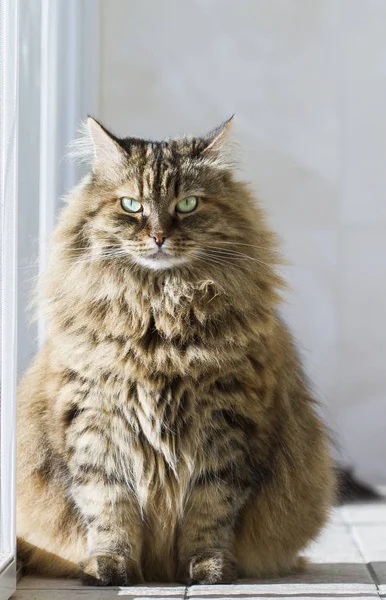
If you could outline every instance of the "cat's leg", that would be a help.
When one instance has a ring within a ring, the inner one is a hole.
[[[87,541],[88,555],[81,563],[82,578],[85,583],[93,585],[129,585],[143,580],[140,566],[142,547],[142,525],[138,507],[135,497],[128,492],[127,487],[119,483],[89,481],[85,483],[75,484],[72,495],[87,525]]]
[[[182,523],[178,541],[179,561],[179,580],[189,584],[196,583],[208,584],[221,583],[229,583],[237,578],[236,562],[232,550],[234,543],[234,530],[237,517],[242,506],[248,498],[250,491],[250,487],[241,488],[237,486],[238,481],[228,482],[219,479],[215,481],[204,481],[196,485],[191,494],[185,510],[185,515]]]
[[[118,456],[119,450],[114,444],[111,433],[107,427],[101,428],[95,415],[92,420],[87,410],[77,414],[67,431],[66,439],[69,471],[71,476],[70,493],[86,526],[87,546],[87,555],[81,563],[81,567],[84,581],[95,585],[128,585],[142,580],[141,567],[141,557],[143,538],[141,513],[135,494],[125,472],[122,459]]]

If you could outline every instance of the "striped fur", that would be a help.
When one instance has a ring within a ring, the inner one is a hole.
[[[18,419],[18,521],[19,553],[27,570],[54,575],[80,576],[87,582],[108,585],[158,580],[212,583],[230,581],[239,576],[265,576],[291,571],[299,566],[298,553],[320,532],[332,500],[333,480],[324,428],[317,416],[290,334],[277,315],[278,291],[284,286],[276,271],[279,262],[274,235],[268,230],[248,186],[236,180],[222,148],[228,123],[203,138],[184,138],[154,143],[134,138],[118,139],[92,120],[90,126],[94,155],[91,173],[69,196],[53,238],[49,269],[43,285],[42,301],[47,319],[47,340],[20,384]],[[155,245],[151,235],[154,230],[166,232],[165,259],[151,268],[140,262],[147,258],[152,264]],[[198,209],[182,216],[173,210],[178,199],[193,195],[199,197]],[[124,195],[141,200],[145,209],[140,215],[124,213],[118,200]]]

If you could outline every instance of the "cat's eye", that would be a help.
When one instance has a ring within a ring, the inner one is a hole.
[[[138,201],[132,198],[126,197],[122,197],[120,200],[121,206],[126,212],[133,213],[137,213],[142,212],[143,208],[142,204]]]
[[[182,213],[189,213],[196,209],[197,205],[198,205],[198,201],[197,197],[193,196],[189,196],[177,203],[176,207],[176,211]]]

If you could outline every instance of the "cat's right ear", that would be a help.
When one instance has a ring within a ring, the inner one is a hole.
[[[87,125],[90,138],[93,148],[93,166],[97,168],[100,167],[106,168],[114,166],[116,167],[121,166],[124,164],[126,153],[114,138],[100,123],[90,116],[87,118]]]
[[[118,172],[125,164],[127,157],[125,150],[121,147],[112,134],[107,131],[100,123],[93,118],[89,116],[86,122],[83,122],[79,131],[79,137],[68,145],[68,156],[80,163],[84,163],[91,166],[93,170],[98,172],[108,177],[116,177]]]

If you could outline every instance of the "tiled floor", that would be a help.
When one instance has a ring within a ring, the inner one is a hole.
[[[13,600],[72,600],[79,597],[85,600],[110,600],[114,598],[123,597],[133,600],[165,600],[169,599],[182,600],[234,600],[240,598],[251,600],[265,598],[284,600],[313,600],[317,599],[372,600],[386,597],[386,500],[364,504],[356,503],[334,509],[330,522],[318,541],[311,546],[307,553],[311,563],[307,571],[301,575],[273,580],[256,581],[246,580],[233,585],[221,586],[194,586],[187,588],[178,585],[154,586],[140,586],[129,588],[84,588],[76,581],[45,579],[25,576],[19,583],[17,592],[12,596]]]

